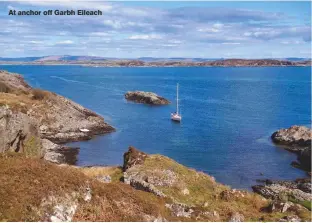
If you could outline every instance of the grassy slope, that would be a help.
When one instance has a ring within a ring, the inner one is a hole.
[[[174,182],[173,186],[157,186],[157,188],[167,195],[179,202],[198,207],[204,211],[216,211],[219,213],[221,221],[227,221],[232,213],[237,212],[245,216],[245,221],[277,221],[282,217],[290,213],[267,213],[262,210],[269,205],[269,201],[254,193],[242,192],[243,196],[234,196],[227,199],[222,198],[221,192],[225,190],[229,190],[230,188],[214,181],[214,178],[205,174],[188,168],[167,157],[160,155],[152,155],[147,157],[143,165],[134,167],[131,171],[143,173],[146,176],[150,176],[162,178],[166,178],[164,172],[164,171],[169,170],[173,171],[176,175],[176,179]],[[298,215],[305,220],[311,221],[310,211],[303,211],[299,213],[292,213]],[[182,191],[186,188],[189,190],[189,194],[184,195]],[[209,219],[213,221],[218,219]],[[158,172],[160,176],[156,176]]]
[[[28,158],[20,154],[0,154],[0,180],[1,184],[0,191],[0,221],[41,221],[45,212],[50,210],[40,210],[40,205],[43,199],[50,195],[57,196],[62,196],[74,192],[80,192],[88,184],[92,191],[92,199],[90,203],[80,199],[77,211],[73,220],[78,221],[139,221],[146,220],[143,216],[148,215],[157,217],[162,216],[171,219],[168,215],[164,205],[165,201],[149,193],[135,190],[129,186],[122,183],[115,183],[105,184],[92,179],[81,172],[79,168],[75,168],[68,166],[59,166],[37,159]]]

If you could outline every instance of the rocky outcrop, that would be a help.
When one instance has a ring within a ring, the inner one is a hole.
[[[136,92],[128,92],[125,94],[125,98],[128,100],[133,101],[139,103],[141,103],[153,105],[165,105],[170,104],[170,101],[152,92],[134,91]]]
[[[266,185],[256,185],[252,187],[253,191],[259,194],[260,194],[266,198],[276,200],[285,200],[292,199],[296,201],[312,201],[311,186],[311,180],[309,179],[299,179],[295,181],[275,181],[267,180],[265,184]]]
[[[298,159],[299,163],[298,162],[294,162],[292,163],[294,166],[311,172],[311,148],[312,130],[304,126],[291,126],[290,128],[286,129],[282,129],[277,131],[273,133],[271,137],[273,142],[284,147],[288,151],[296,153],[298,155]]]
[[[26,114],[30,117],[38,121],[40,137],[47,139],[55,143],[64,143],[72,141],[87,140],[96,135],[107,133],[114,131],[114,128],[105,122],[103,118],[94,112],[64,97],[51,92],[31,88],[20,75],[10,73],[5,71],[0,71],[0,82],[9,87],[10,91],[8,94],[0,94],[0,104],[6,105],[15,110]]]
[[[26,92],[32,89],[31,88],[27,83],[26,83],[21,75],[13,73],[10,73],[6,71],[2,70],[0,70],[0,82],[3,83],[9,88],[13,90],[14,89],[22,90],[22,91]]]
[[[32,88],[26,83],[21,75],[11,73],[4,71],[0,71],[0,152],[13,151],[26,153],[26,155],[43,157],[50,162],[61,163],[75,164],[79,152],[79,148],[73,148],[66,146],[55,144],[90,139],[96,135],[114,131],[113,127],[104,122],[103,118],[95,113],[64,97],[50,92]]]
[[[155,195],[160,198],[165,199],[166,203],[165,205],[171,216],[182,218],[186,221],[244,221],[249,221],[252,219],[262,219],[254,216],[261,215],[269,203],[267,200],[258,195],[245,191],[232,189],[216,182],[214,178],[205,174],[188,168],[167,157],[159,155],[151,155],[141,152],[131,146],[124,156],[123,181],[136,189],[144,191]],[[255,214],[251,219],[250,213]],[[280,219],[279,215],[276,220]]]
[[[302,148],[299,147],[311,147],[311,141],[312,133],[311,129],[308,128],[304,126],[291,126],[290,128],[286,129],[282,129],[277,131],[273,133],[271,137],[273,141],[274,142],[280,145],[283,145],[290,146],[289,150],[296,152],[297,151],[301,151]]]
[[[123,171],[125,171],[133,166],[138,165],[139,165],[143,164],[145,159],[147,156],[147,154],[138,150],[132,146],[131,145],[126,153],[124,153],[124,158]]]
[[[77,158],[78,160],[79,148],[77,147],[70,147],[56,144],[46,139],[42,139],[42,145],[44,152],[44,159],[51,162],[59,164],[63,164],[64,163],[72,165],[76,164]]]

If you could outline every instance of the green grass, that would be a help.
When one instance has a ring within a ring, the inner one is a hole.
[[[288,200],[294,203],[295,203],[299,204],[303,206],[309,210],[311,211],[312,209],[312,202],[310,201],[306,201],[308,200],[304,201],[296,200],[295,198],[291,197],[289,197]]]

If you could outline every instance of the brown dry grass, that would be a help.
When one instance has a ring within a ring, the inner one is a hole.
[[[85,184],[87,179],[86,176],[78,171],[72,171],[72,168],[66,167],[62,168],[52,164],[36,159],[27,158],[23,155],[11,154],[0,154],[0,183],[1,181],[0,194],[1,199],[0,206],[0,221],[36,221],[40,220],[40,216],[38,216],[37,209],[40,205],[42,199],[46,197],[50,194],[61,194],[73,191],[79,191],[81,185]]]
[[[123,176],[122,167],[117,166],[115,167],[98,167],[94,166],[96,167],[86,167],[80,168],[81,171],[88,176],[94,178],[98,176],[105,176],[109,175],[111,178],[113,183],[114,182],[119,182]]]
[[[28,158],[21,154],[15,154],[8,153],[4,154],[0,154],[0,180],[1,184],[0,191],[0,221],[39,221],[43,219],[40,207],[41,201],[51,195],[56,196],[62,196],[75,192],[81,192],[81,189],[87,185],[91,188],[92,194],[92,201],[89,203],[80,198],[77,211],[74,217],[74,221],[144,221],[147,215],[158,216],[163,216],[167,219],[171,219],[164,205],[165,201],[157,197],[150,193],[136,190],[129,186],[122,183],[112,183],[108,184],[102,183],[87,176],[78,168],[74,168],[70,166],[58,166],[38,159]]]
[[[10,86],[8,86],[3,82],[0,81],[0,92],[4,93],[8,93],[12,90],[8,87]]]
[[[55,99],[52,93],[46,92],[44,99],[40,100],[36,100],[34,99],[32,94],[25,93],[21,92],[3,93],[0,92],[0,106],[7,106],[14,112],[21,112],[25,114],[27,114],[27,112],[32,111],[32,115],[31,116],[43,123],[50,124],[54,122],[54,118],[49,115],[51,112],[51,103],[47,103],[47,99],[51,101]]]
[[[32,89],[31,94],[32,92],[32,98],[35,100],[41,100],[45,99],[49,97],[49,92],[39,89]]]

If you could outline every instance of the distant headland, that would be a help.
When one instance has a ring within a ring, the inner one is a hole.
[[[100,67],[256,67],[279,66],[311,66],[311,58],[287,58],[265,59],[232,59],[216,58],[212,59],[202,58],[162,58],[144,57],[133,59],[125,59],[104,57],[88,56],[72,56],[66,55],[64,56],[54,56],[32,57],[8,58],[0,58],[0,64],[25,65],[76,65]]]

